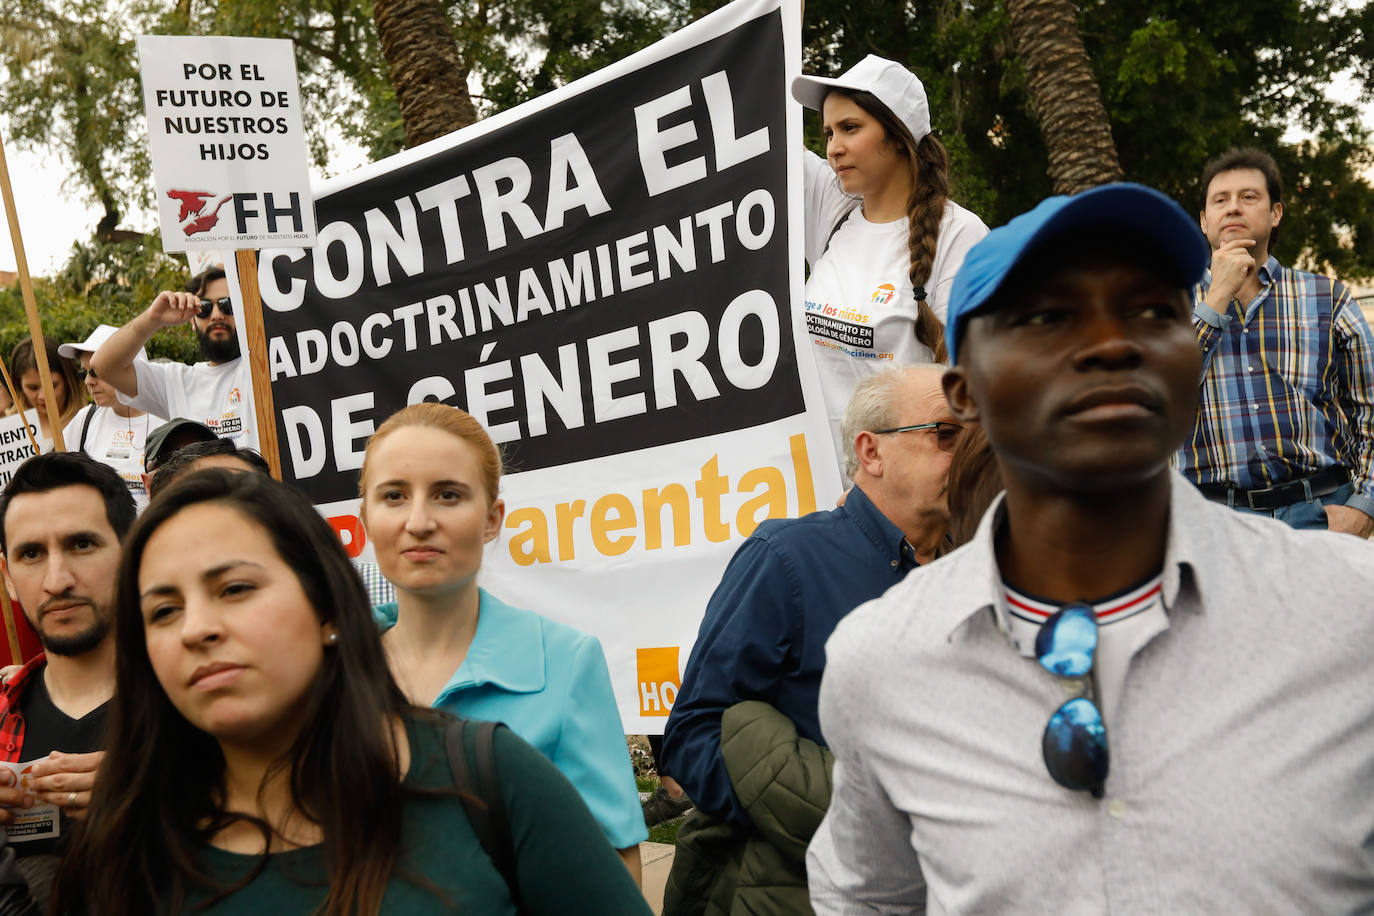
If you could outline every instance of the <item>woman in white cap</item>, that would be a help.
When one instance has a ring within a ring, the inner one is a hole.
[[[821,113],[827,145],[827,162],[814,155],[805,156],[805,247],[810,273],[804,292],[807,322],[821,377],[836,450],[843,464],[839,427],[844,410],[857,382],[882,366],[946,361],[942,321],[953,280],[967,251],[989,231],[977,216],[949,199],[949,156],[943,145],[931,132],[928,101],[920,80],[902,65],[871,54],[836,79],[800,75],[791,86],[795,100]]]
[[[129,488],[140,511],[147,505],[148,496],[142,476],[144,447],[149,431],[163,424],[166,420],[120,403],[113,386],[98,377],[90,365],[92,353],[118,329],[102,323],[83,342],[62,344],[59,349],[60,356],[79,362],[77,377],[82,380],[93,403],[81,409],[64,427],[63,438],[70,451],[81,451],[116,470]]]

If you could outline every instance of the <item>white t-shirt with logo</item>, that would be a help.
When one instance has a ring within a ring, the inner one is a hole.
[[[224,438],[231,438],[239,448],[258,448],[249,363],[241,357],[218,365],[202,362],[191,365],[179,363],[152,363],[139,360],[134,363],[138,385],[138,396],[131,398],[119,393],[119,400],[123,403],[159,416],[189,419],[204,423]]]
[[[811,271],[805,287],[805,309],[811,349],[816,359],[836,452],[844,464],[839,424],[857,382],[884,366],[931,362],[933,353],[914,338],[916,302],[910,280],[909,219],[876,224],[863,217],[858,200],[844,193],[827,163],[810,152],[804,156],[806,255]],[[989,232],[978,216],[949,200],[943,212],[931,274],[925,286],[932,309],[943,321],[954,278],[968,250]]]
[[[132,417],[121,417],[112,408],[92,405],[82,408],[64,429],[64,439],[68,449],[75,450],[79,447],[91,457],[113,468],[127,484],[140,512],[148,504],[148,496],[141,477],[145,444],[148,432],[167,422],[164,418],[148,413]],[[82,445],[82,430],[89,413],[91,420]]]

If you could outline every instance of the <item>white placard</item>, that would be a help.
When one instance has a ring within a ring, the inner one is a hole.
[[[256,249],[268,245],[314,246],[316,231],[293,49],[290,40],[225,37],[142,36],[137,38],[164,251]]]
[[[13,809],[13,820],[3,828],[10,842],[20,842],[59,837],[60,833],[60,811],[57,805],[39,804],[33,807]],[[35,764],[48,758],[44,757],[22,762],[0,762],[0,766],[5,767],[15,774],[18,789],[33,792],[33,777],[30,771]]]
[[[37,453],[25,429],[23,416],[17,415],[0,418],[0,489],[7,485],[13,474],[22,463]],[[39,434],[38,428],[30,423],[35,440]]]

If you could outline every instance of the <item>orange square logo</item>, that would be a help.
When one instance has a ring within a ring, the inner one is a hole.
[[[641,715],[647,717],[668,717],[680,688],[679,661],[679,647],[637,648],[637,668]]]

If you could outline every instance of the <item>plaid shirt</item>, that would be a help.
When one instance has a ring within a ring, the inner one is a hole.
[[[1193,483],[1214,483],[1252,489],[1304,478],[1330,467],[1347,467],[1355,483],[1355,493],[1346,504],[1374,516],[1374,334],[1345,286],[1324,276],[1284,267],[1271,256],[1258,272],[1262,291],[1247,305],[1234,298],[1223,316],[1202,303],[1210,283],[1210,272],[1194,292],[1194,323],[1204,354],[1200,412],[1192,434],[1176,457],[1178,469]]]
[[[23,691],[30,677],[42,669],[46,662],[45,654],[39,654],[29,661],[0,688],[0,760],[7,762],[19,762],[22,758],[24,738],[24,720],[19,708]]]
[[[355,560],[352,563],[362,579],[370,601],[373,606],[395,602],[396,598],[394,586],[381,574],[378,564]]]

